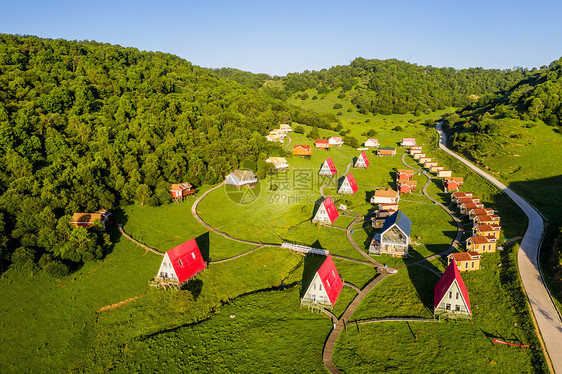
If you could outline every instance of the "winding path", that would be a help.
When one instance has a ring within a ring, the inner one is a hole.
[[[192,206],[191,210],[192,214],[197,221],[202,225],[209,230],[214,232],[230,240],[248,244],[253,244],[259,246],[281,247],[281,244],[271,243],[264,243],[241,239],[233,237],[226,233],[218,230],[214,228],[202,220],[197,211],[197,207],[201,200],[205,197],[211,192],[223,186],[224,182],[206,191],[199,197],[197,199]]]
[[[446,145],[446,137],[442,130],[442,123],[438,122],[436,129],[440,137],[439,146],[442,150],[449,154],[492,183],[509,196],[524,212],[527,216],[529,221],[527,229],[520,246],[517,256],[519,271],[524,290],[532,310],[532,314],[541,335],[554,372],[562,374],[562,319],[544,282],[539,265],[539,252],[544,232],[544,224],[543,217],[533,206],[494,177],[479,168],[472,163],[448,149]]]
[[[373,288],[389,274],[385,272],[377,276],[359,292],[345,311],[340,319],[336,322],[335,327],[330,333],[323,349],[323,361],[327,369],[332,373],[343,373],[337,369],[332,360],[332,356],[335,344],[339,335],[345,327],[345,321],[348,321],[352,314],[363,299]]]

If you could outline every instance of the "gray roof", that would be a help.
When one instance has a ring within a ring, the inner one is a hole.
[[[411,221],[402,211],[398,210],[391,216],[387,218],[384,224],[382,230],[382,234],[395,224],[399,227],[404,234],[409,237],[410,236],[411,226],[412,225]]]

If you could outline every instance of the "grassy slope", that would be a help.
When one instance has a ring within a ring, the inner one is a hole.
[[[0,309],[1,320],[8,337],[0,347],[0,371],[103,371],[115,368],[121,372],[148,371],[164,366],[172,371],[189,363],[195,369],[204,371],[209,364],[218,371],[254,371],[254,362],[264,362],[272,372],[323,371],[320,348],[331,325],[325,317],[297,309],[298,301],[297,287],[281,291],[263,292],[235,299],[240,295],[278,285],[299,283],[302,276],[302,257],[274,248],[265,248],[231,262],[212,265],[200,275],[187,292],[170,292],[148,289],[147,282],[157,269],[160,258],[122,240],[104,261],[90,264],[61,282],[53,281],[40,275],[30,277],[21,271],[9,270],[0,279],[0,298],[17,307]],[[333,253],[360,258],[347,242],[344,231],[309,224],[313,203],[319,196],[317,183],[307,190],[268,191],[266,178],[257,202],[245,206],[231,202],[222,189],[213,192],[200,205],[201,216],[207,221],[234,236],[255,240],[292,241],[327,248]],[[158,208],[124,207],[122,218],[126,231],[139,240],[162,251],[206,232],[191,218],[191,200]],[[415,273],[405,270],[381,283],[358,310],[360,318],[394,314],[405,315],[412,307],[422,316],[428,315],[425,305],[435,275],[417,267]],[[416,249],[425,257],[450,242],[451,219],[434,206],[403,202],[401,206],[414,222],[413,233],[424,243]],[[434,143],[433,130],[393,117],[372,117],[369,123],[344,118],[356,137],[372,126],[380,131],[379,139],[383,145],[395,145],[402,137],[414,136],[427,145]],[[372,165],[368,170],[352,170],[359,184],[361,195],[341,198],[356,211],[364,215],[372,208],[365,201],[365,191],[392,184],[392,169],[402,168],[399,158],[379,158],[369,155]],[[479,325],[457,324],[473,335],[475,325],[497,330],[506,338],[515,331],[507,327],[513,319],[514,309],[502,300],[487,312]],[[346,147],[325,152],[314,152],[311,160],[291,158],[289,164],[301,170],[311,170],[315,177],[320,164],[328,156],[332,157],[341,173],[358,151]],[[343,279],[362,288],[374,274],[372,267],[335,260]],[[251,248],[229,241],[210,233],[209,252],[212,259],[224,258]],[[403,335],[398,328],[389,327],[384,347],[409,349],[413,356],[435,360],[423,350],[424,345],[410,344],[409,340],[395,344]],[[334,359],[341,368],[366,369],[364,361],[350,361],[347,356],[362,357],[343,340],[338,342]],[[527,371],[532,358],[527,351],[516,351],[521,357],[512,358],[514,350],[497,351],[497,362],[512,360]],[[465,278],[471,292],[481,295],[486,288],[478,283],[478,276],[486,281],[497,273],[480,272]],[[466,184],[493,203],[497,197],[485,183],[469,177]],[[346,286],[333,311],[340,316],[356,293]],[[95,311],[101,307],[138,295],[143,297],[117,309],[96,315]],[[427,325],[427,338],[435,342],[450,325]],[[378,343],[380,336],[361,334],[357,343],[370,349]],[[352,233],[359,245],[363,245],[371,229],[358,228]],[[480,355],[481,345],[463,347],[465,356]],[[477,369],[502,372],[503,366],[487,366],[489,362],[479,362]],[[25,339],[14,326],[29,326],[28,335],[39,338]],[[298,134],[291,134],[294,143],[312,144],[310,140]],[[345,228],[353,219],[341,216],[334,224]],[[375,362],[385,362],[384,353],[368,354]],[[379,259],[394,265],[402,262],[382,255]],[[387,131],[397,124],[405,128],[405,132]],[[226,318],[231,313],[245,317],[241,320]],[[320,130],[322,136],[332,136],[335,132]],[[443,265],[436,260],[431,266],[442,270]],[[441,355],[441,362],[452,362],[449,356]],[[510,208],[498,205],[504,220],[508,218],[502,209]],[[429,189],[436,195],[440,190],[433,184]],[[290,197],[303,197],[303,201],[291,202]],[[269,343],[279,349],[263,349]],[[49,340],[56,334],[58,345]],[[424,200],[419,196],[410,196],[411,200]],[[244,332],[244,339],[234,338]],[[422,185],[425,177],[417,176]],[[325,193],[335,193],[328,187]]]

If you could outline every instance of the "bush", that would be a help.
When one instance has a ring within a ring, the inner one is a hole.
[[[338,116],[342,116],[342,112],[340,111],[341,112],[337,112],[336,115]]]
[[[394,131],[403,131],[403,128],[401,126],[397,126],[392,129]]]
[[[346,97],[346,94],[344,93],[340,93],[338,96],[339,99],[342,99]]]
[[[312,98],[312,100],[317,100],[318,98],[317,94],[316,96],[315,94]]]
[[[301,125],[297,125],[293,131],[296,133],[303,134],[305,133],[305,128]]]
[[[335,105],[334,103],[333,109],[340,109],[342,108],[342,104],[338,103],[336,103]]]

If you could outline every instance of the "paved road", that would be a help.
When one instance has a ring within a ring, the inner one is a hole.
[[[523,286],[532,309],[537,324],[545,344],[553,369],[557,373],[562,374],[562,320],[547,290],[539,268],[538,255],[544,228],[543,218],[530,204],[495,178],[453,152],[446,147],[446,138],[441,127],[441,123],[438,123],[436,128],[440,136],[440,148],[463,163],[498,187],[510,197],[524,212],[528,216],[529,223],[518,253],[518,266]]]

